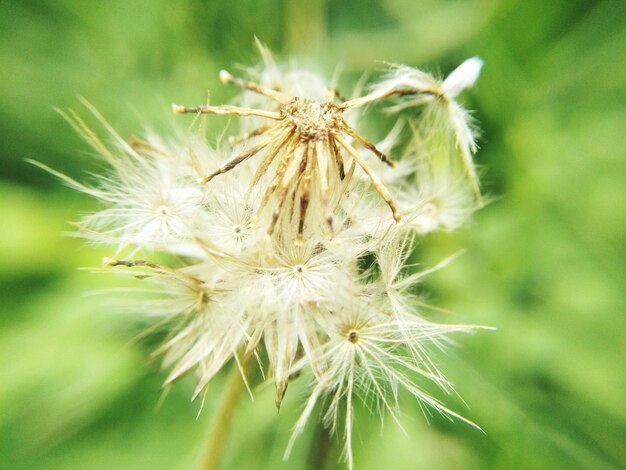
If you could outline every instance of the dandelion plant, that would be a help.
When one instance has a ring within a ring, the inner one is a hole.
[[[482,63],[478,57],[467,60],[443,80],[408,66],[392,65],[378,81],[358,87],[354,96],[346,96],[312,72],[278,65],[267,49],[261,46],[262,64],[237,76],[222,70],[220,80],[241,90],[232,104],[173,105],[173,112],[212,120],[209,115],[229,115],[238,121],[227,142],[198,130],[171,141],[153,134],[130,140],[121,139],[91,105],[85,103],[106,128],[109,138],[102,139],[72,110],[64,116],[109,165],[109,171],[84,184],[59,174],[69,185],[101,201],[102,209],[79,220],[78,233],[91,241],[114,247],[104,267],[138,277],[159,292],[134,308],[152,316],[170,332],[156,351],[168,372],[166,385],[191,372],[198,379],[193,398],[200,396],[219,371],[230,363],[242,379],[235,385],[254,389],[247,372],[253,363],[275,387],[275,404],[279,408],[292,380],[307,382],[309,393],[284,454],[286,459],[297,437],[319,408],[323,425],[344,437],[344,458],[352,469],[353,407],[363,401],[400,424],[398,405],[401,388],[417,399],[421,407],[476,426],[427,392],[423,384],[431,381],[447,394],[454,391],[429,353],[434,348],[443,348],[451,333],[472,331],[476,326],[434,323],[425,316],[426,305],[413,288],[431,272],[447,263],[420,272],[414,264],[414,246],[427,232],[452,231],[463,225],[482,202],[473,156],[476,150],[474,129],[469,115],[456,100],[459,93],[476,82]],[[364,122],[381,113],[396,119],[387,136],[378,142],[364,130]],[[176,255],[177,265],[154,261],[162,253]]]

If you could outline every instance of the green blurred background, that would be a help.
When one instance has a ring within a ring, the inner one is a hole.
[[[186,469],[196,467],[226,378],[222,374],[210,388],[203,413],[196,419],[200,403],[189,403],[194,380],[179,382],[162,401],[159,361],[148,358],[155,341],[132,342],[143,326],[112,310],[104,299],[84,294],[111,285],[111,278],[76,269],[96,265],[112,251],[88,247],[80,240],[62,236],[79,213],[93,209],[93,202],[66,188],[53,177],[24,162],[25,158],[36,159],[75,177],[100,168],[85,145],[53,108],[73,107],[87,117],[76,96],[86,96],[126,138],[150,128],[167,131],[175,121],[169,110],[170,103],[203,103],[209,90],[214,104],[231,98],[234,91],[218,83],[217,71],[234,63],[256,64],[255,34],[281,57],[297,55],[330,75],[338,65],[347,84],[365,71],[380,68],[382,59],[447,72],[472,54],[486,60],[478,86],[463,96],[484,129],[478,161],[484,168],[484,187],[495,201],[475,216],[471,226],[455,234],[430,236],[420,247],[422,258],[429,265],[464,246],[467,254],[429,280],[432,301],[455,312],[447,320],[496,326],[497,330],[459,338],[459,347],[438,359],[468,405],[447,401],[483,427],[486,434],[435,417],[427,424],[416,405],[403,396],[405,436],[390,421],[381,433],[378,419],[360,411],[355,438],[356,465],[359,469],[626,468],[626,335],[624,281],[626,110],[626,4],[622,1],[558,0],[394,0],[308,1],[112,0],[105,2],[4,0],[0,5],[0,469]],[[303,399],[301,385],[295,383],[277,415],[271,389],[260,390],[253,401],[243,398],[225,454],[224,469],[336,468],[337,449],[309,425],[288,464],[280,459]]]

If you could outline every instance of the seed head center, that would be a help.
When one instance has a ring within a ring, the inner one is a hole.
[[[329,133],[340,129],[342,120],[341,110],[335,104],[329,101],[321,102],[306,98],[296,98],[281,107],[281,113],[286,124],[293,126],[296,132],[302,140],[321,140],[327,138]]]
[[[166,217],[170,215],[170,210],[167,206],[163,205],[161,205],[157,207],[156,212],[159,216],[164,217]]]
[[[350,330],[348,333],[348,341],[353,344],[357,343],[359,339],[359,336],[358,331],[354,330]]]

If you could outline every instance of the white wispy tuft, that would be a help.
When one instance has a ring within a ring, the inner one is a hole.
[[[446,77],[441,86],[443,92],[451,98],[455,98],[461,91],[474,85],[478,78],[484,62],[476,56],[465,61]]]

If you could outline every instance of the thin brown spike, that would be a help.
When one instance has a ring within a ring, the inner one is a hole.
[[[272,235],[277,222],[283,207],[288,197],[289,190],[293,188],[292,182],[296,177],[296,173],[300,167],[302,159],[307,157],[306,156],[307,149],[301,145],[296,147],[291,158],[282,176],[280,183],[280,190],[277,204],[273,213],[271,222],[267,234]]]
[[[328,161],[323,153],[323,142],[318,140],[315,144],[315,152],[314,152],[320,179],[320,197],[326,221],[332,235],[333,229],[332,225],[333,219],[332,213],[329,204],[329,193],[328,168]]]
[[[383,93],[375,94],[371,94],[361,97],[348,100],[338,105],[340,109],[346,111],[346,110],[358,108],[373,102],[400,96],[424,95],[426,97],[439,97],[444,96],[442,91],[437,89],[432,88],[424,89],[407,88],[405,89],[393,89]]]
[[[179,270],[157,263],[146,260],[128,259],[124,259],[120,260],[111,258],[105,258],[102,263],[107,267],[113,267],[122,266],[131,268],[136,267],[140,267],[149,268],[161,273],[173,276],[181,280],[183,280],[195,285],[200,285],[204,284],[204,281],[195,277],[189,275]]]
[[[279,163],[274,177],[271,183],[266,190],[257,211],[257,217],[259,216],[269,201],[270,197],[273,195],[281,181],[286,170],[289,162],[292,157],[298,141],[294,138],[290,140],[286,141],[285,148]]]
[[[302,245],[303,241],[303,234],[306,217],[310,199],[310,183],[312,175],[312,172],[314,168],[310,144],[307,149],[306,160],[306,164],[303,173],[301,184],[302,189],[300,199],[300,208],[298,228],[296,239],[296,244]]]
[[[335,138],[340,145],[349,153],[369,177],[373,185],[377,191],[389,206],[392,212],[394,220],[398,223],[401,223],[401,217],[398,211],[398,209],[391,195],[372,170],[361,157],[351,144],[346,141],[339,135],[335,135]]]
[[[349,98],[338,90],[337,88],[333,87],[328,90],[330,96],[329,101],[332,101],[335,97],[339,99],[340,101],[345,102],[349,100],[351,98]]]
[[[393,168],[397,167],[396,166],[396,162],[389,160],[387,156],[381,151],[372,143],[362,136],[354,129],[350,126],[344,121],[343,123],[345,132],[356,140],[360,144],[369,150],[377,156],[380,160],[388,165]]]
[[[270,139],[265,139],[265,140],[254,146],[244,151],[221,167],[212,173],[200,179],[200,184],[205,184],[212,180],[215,177],[219,175],[227,172],[235,168],[236,166],[257,154],[262,150],[268,145],[270,144]]]
[[[293,130],[291,129],[284,133],[282,138],[279,139],[265,156],[259,165],[249,185],[250,189],[256,186],[260,180],[267,171],[269,167],[280,151],[286,148],[290,139],[293,135]]]
[[[219,76],[223,84],[233,84],[245,90],[249,90],[275,100],[281,104],[285,104],[290,101],[290,98],[282,93],[245,80],[235,77],[226,70],[221,70]]]
[[[204,105],[193,107],[188,107],[181,105],[173,104],[172,109],[175,114],[183,114],[187,113],[202,114],[228,115],[251,116],[257,116],[277,120],[281,120],[282,118],[281,114],[277,112],[266,111],[243,107],[228,105],[214,106]]]
[[[337,146],[333,138],[329,138],[326,143],[334,157],[339,172],[340,180],[344,180],[345,176],[345,172],[344,163],[341,153]]]

